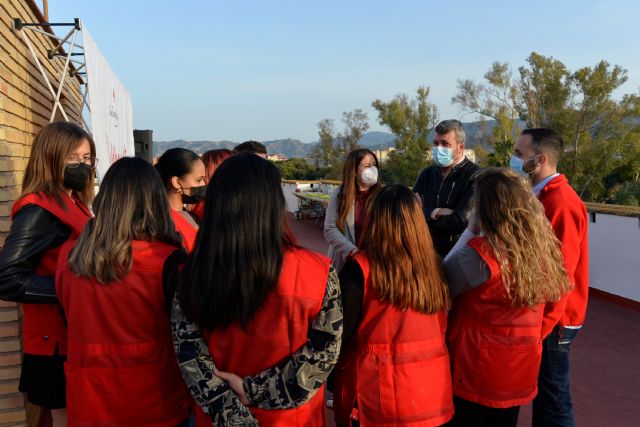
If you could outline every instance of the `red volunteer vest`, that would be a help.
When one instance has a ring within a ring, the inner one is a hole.
[[[162,268],[167,257],[178,248],[164,243],[133,241],[133,266],[131,272],[120,281],[104,285],[95,280],[75,276],[65,260],[75,241],[68,241],[62,248],[57,277],[58,294],[68,320],[68,355],[65,370],[67,385],[67,412],[70,426],[153,427],[173,427],[188,418],[190,403],[187,390],[180,373],[172,345],[171,331],[162,284]]]
[[[545,209],[545,213],[551,224],[557,237],[560,241],[564,264],[570,283],[575,286],[572,291],[562,297],[559,302],[549,303],[545,306],[545,317],[543,325],[543,333],[549,333],[558,322],[560,326],[578,326],[584,323],[587,308],[589,287],[588,234],[588,217],[585,205],[570,185],[565,175],[560,175],[547,183],[538,196]]]
[[[59,354],[66,354],[66,328],[59,304],[34,304],[27,303],[22,304],[23,312],[23,348],[25,353],[36,355],[54,355],[57,344]],[[82,231],[87,221],[92,216],[89,210],[81,201],[74,197],[72,202],[65,193],[61,196],[64,203],[64,207],[59,206],[55,199],[42,193],[30,193],[16,201],[12,207],[11,218],[21,209],[28,205],[37,205],[54,215],[71,230],[70,240],[77,238]],[[55,276],[56,266],[60,248],[49,248],[44,254],[39,266],[35,273],[42,276]]]
[[[489,267],[491,275],[488,281],[456,298],[450,317],[447,338],[452,361],[454,394],[466,400],[494,408],[505,408],[524,405],[532,401],[537,393],[537,382],[541,359],[542,343],[541,333],[544,304],[540,304],[533,308],[512,306],[506,297],[506,292],[500,273],[500,267],[486,239],[480,236],[469,241],[468,245],[478,253]]]
[[[256,314],[245,332],[238,324],[225,329],[207,334],[210,352],[217,365],[221,370],[234,373],[242,377],[254,375],[274,366],[281,361],[288,358],[306,343],[310,326],[320,310],[325,292],[330,264],[330,260],[318,254],[302,249],[290,249],[285,254],[279,281]],[[262,427],[293,427],[297,426],[312,427],[326,426],[323,386],[308,402],[294,409],[282,410],[267,410],[251,407],[251,411]],[[211,426],[210,418],[198,407],[196,411],[196,427]]]
[[[172,218],[177,231],[182,237],[182,241],[183,245],[187,252],[191,253],[194,247],[198,229],[190,223],[177,211],[170,209]]]
[[[361,252],[354,257],[363,271],[365,281],[362,317],[355,339],[355,345],[350,348],[336,373],[336,391],[334,395],[334,407],[337,422],[349,426],[349,417],[357,400],[359,420],[362,426],[440,426],[452,418],[453,410],[450,362],[445,342],[446,316],[445,311],[432,315],[422,314],[409,309],[403,311],[386,302],[381,302],[378,293],[373,286],[370,274],[369,259]]]

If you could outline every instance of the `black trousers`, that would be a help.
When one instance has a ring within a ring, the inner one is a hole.
[[[518,418],[520,409],[519,406],[501,409],[488,407],[472,402],[454,396],[454,405],[455,411],[454,418],[445,426],[449,427],[517,427]]]

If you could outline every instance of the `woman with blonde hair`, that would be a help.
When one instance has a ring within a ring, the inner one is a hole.
[[[436,253],[419,203],[409,188],[395,184],[384,188],[371,197],[364,228],[367,238],[361,240],[360,249],[353,259],[348,260],[340,274],[343,299],[344,323],[342,348],[335,375],[334,402],[337,423],[342,426],[349,426],[356,413],[361,425],[410,426],[438,426],[448,421],[453,413],[450,363],[444,336],[449,299],[442,266]]]
[[[340,271],[346,260],[350,255],[354,255],[358,251],[357,243],[361,237],[365,218],[365,206],[368,199],[381,185],[378,175],[377,158],[371,150],[361,148],[348,153],[344,164],[342,176],[343,180],[340,188],[335,191],[331,198],[327,209],[324,226],[324,232],[325,238],[329,244],[329,251],[328,255],[331,259],[336,271]]]
[[[531,402],[537,393],[537,382],[542,350],[542,340],[549,332],[542,329],[544,303],[558,300],[571,289],[563,266],[559,243],[544,214],[544,210],[527,181],[510,169],[490,168],[475,176],[475,191],[471,205],[473,210],[468,228],[445,260],[445,267],[452,297],[456,297],[450,315],[447,339],[452,358],[455,413],[451,426],[516,426],[520,407]]]
[[[56,295],[54,278],[60,247],[67,239],[77,237],[91,216],[89,206],[93,199],[94,170],[96,165],[95,146],[90,135],[77,125],[69,122],[53,122],[44,127],[34,139],[22,183],[22,193],[11,209],[12,224],[0,255],[0,299],[22,303],[23,315],[23,327],[22,334],[24,355],[19,390],[27,395],[27,401],[51,411],[54,426],[66,426],[65,378],[63,365],[66,359],[67,346],[65,321]]]

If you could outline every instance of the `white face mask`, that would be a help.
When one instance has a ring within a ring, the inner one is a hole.
[[[367,187],[371,187],[378,182],[378,170],[376,166],[371,166],[363,171],[360,175],[360,180],[363,185]]]

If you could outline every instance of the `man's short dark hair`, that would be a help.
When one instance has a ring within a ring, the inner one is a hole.
[[[536,153],[547,155],[550,159],[552,164],[558,164],[562,156],[564,146],[562,137],[559,133],[552,129],[546,128],[534,128],[530,129],[526,129],[522,131],[522,135],[531,135],[531,145]]]
[[[267,151],[266,146],[259,142],[253,140],[249,140],[242,143],[234,147],[233,151],[238,153],[245,152],[249,152],[255,154],[262,154],[266,155]]]
[[[438,123],[435,128],[435,132],[440,135],[448,134],[451,130],[455,132],[455,138],[458,143],[465,143],[465,131],[463,125],[459,120],[453,119],[445,120]]]

